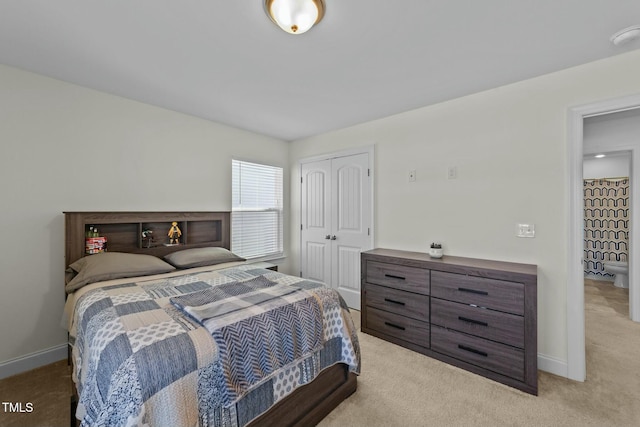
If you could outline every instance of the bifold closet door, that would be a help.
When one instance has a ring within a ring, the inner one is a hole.
[[[301,256],[302,277],[323,281],[339,291],[349,306],[356,309],[360,309],[360,252],[372,248],[371,178],[369,174],[369,154],[358,154],[302,164],[301,249]]]
[[[319,281],[331,285],[331,185],[331,160],[324,160],[315,162],[302,164],[301,171],[302,175],[301,208],[301,277]]]

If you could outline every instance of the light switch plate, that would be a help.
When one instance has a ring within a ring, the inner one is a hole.
[[[517,224],[517,226],[516,233],[517,237],[531,238],[535,237],[535,225],[533,224]]]

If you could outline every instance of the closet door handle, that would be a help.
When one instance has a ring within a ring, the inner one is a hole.
[[[325,238],[327,240],[328,240],[332,237],[330,235],[326,235]]]
[[[337,240],[337,239],[336,235],[332,235],[334,236],[331,236],[331,240]]]
[[[462,321],[479,325],[484,326],[488,326],[488,323],[486,322],[476,320],[468,318],[462,316],[458,316],[458,319]]]

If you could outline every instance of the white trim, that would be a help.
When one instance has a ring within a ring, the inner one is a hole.
[[[4,362],[0,363],[0,379],[2,379],[50,364],[67,358],[67,344],[63,344],[58,346],[33,353]]]
[[[568,187],[567,191],[568,211],[568,278],[566,295],[567,305],[567,377],[577,381],[584,381],[586,377],[585,342],[583,257],[583,227],[582,192],[576,190],[582,187],[583,139],[583,114],[577,110],[569,111],[568,136]]]
[[[584,307],[584,282],[582,261],[583,247],[582,173],[583,151],[583,122],[586,117],[619,112],[640,107],[640,94],[620,98],[602,101],[569,109],[568,114],[567,158],[568,164],[567,194],[568,214],[567,294],[567,378],[583,382],[586,378]],[[634,208],[634,195],[640,191],[640,185],[634,185],[639,177],[632,177],[631,209],[632,213],[630,247],[630,272],[630,318],[635,321],[640,321],[640,284],[634,284],[637,271],[640,266],[640,251],[634,251],[633,242],[640,242],[640,219],[640,208]],[[632,152],[632,176],[634,166],[640,165],[640,154],[637,149]]]
[[[556,375],[564,377],[568,377],[568,367],[566,362],[562,360],[546,355],[538,354],[537,358],[538,368],[543,371]]]
[[[373,157],[375,150],[375,144],[364,146],[333,152],[327,153],[319,155],[308,157],[303,158],[298,161],[299,165],[298,164],[299,169],[302,164],[307,163],[318,161],[326,160],[335,158],[367,153],[370,155],[369,159],[369,163],[371,170],[371,176],[373,176],[373,163],[374,165]]]

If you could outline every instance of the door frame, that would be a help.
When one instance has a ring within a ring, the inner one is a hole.
[[[369,182],[371,194],[370,208],[371,216],[371,241],[372,249],[375,248],[375,209],[374,211],[375,203],[375,144],[332,152],[299,159],[298,164],[298,172],[302,177],[302,165],[306,163],[334,159],[334,158],[345,157],[360,154],[368,154],[369,167],[370,173],[370,178]],[[300,212],[302,212],[302,206],[303,200],[302,193],[303,189],[301,185],[299,189],[300,205]],[[299,252],[299,265],[301,270],[303,264],[302,253],[302,249]],[[299,233],[299,247],[302,248],[302,233]],[[303,223],[301,218],[300,224]]]
[[[568,259],[566,304],[567,318],[567,378],[583,382],[586,378],[585,333],[583,250],[583,191],[584,119],[592,116],[603,115],[640,108],[640,94],[597,102],[570,108],[567,115],[568,142],[567,146],[568,176],[566,189],[568,209]],[[630,292],[629,298],[631,319],[640,322],[640,285],[633,285],[640,273],[640,250],[636,252],[633,244],[640,241],[640,197],[634,197],[640,193],[637,183],[640,179],[640,174],[634,174],[633,168],[640,166],[640,149],[630,147],[632,159],[631,172],[631,217],[629,247],[629,258],[631,267],[629,272]]]

